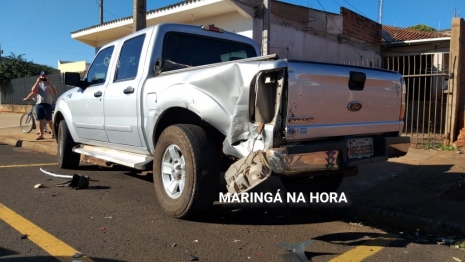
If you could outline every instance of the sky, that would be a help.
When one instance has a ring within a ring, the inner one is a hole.
[[[24,59],[56,68],[58,67],[58,60],[65,61],[84,61],[91,62],[94,56],[94,48],[71,38],[71,33],[100,23],[99,0],[0,0],[0,45],[3,52],[2,56],[7,56],[12,53],[17,56],[22,54]],[[383,0],[382,24],[403,27],[419,24],[425,24],[437,29],[447,29],[451,27],[451,21],[455,10],[456,17],[465,17],[465,0],[444,0],[440,1],[412,0]],[[378,21],[378,0],[280,0],[284,2],[339,14],[341,5],[374,21]],[[104,0],[104,9],[103,16],[105,22],[132,15],[132,8],[133,0]],[[147,10],[163,7],[182,1],[180,0],[147,0]]]

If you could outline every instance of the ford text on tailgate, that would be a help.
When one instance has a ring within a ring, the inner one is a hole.
[[[406,155],[410,143],[409,138],[400,136],[403,125],[405,86],[401,75],[384,70],[281,59],[275,55],[259,56],[259,48],[253,40],[212,26],[197,26],[177,24],[159,24],[134,33],[101,47],[83,80],[78,73],[65,73],[65,83],[75,87],[58,98],[54,117],[57,140],[59,165],[63,168],[75,168],[79,163],[79,155],[84,154],[141,170],[153,170],[155,191],[159,204],[167,213],[179,218],[197,215],[211,206],[218,197],[230,194],[245,194],[271,176],[279,176],[289,192],[332,192],[338,188],[344,175],[355,175],[359,165]],[[218,191],[218,183],[223,185],[222,193]]]

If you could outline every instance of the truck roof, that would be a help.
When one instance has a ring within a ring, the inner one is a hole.
[[[99,49],[102,49],[108,46],[114,45],[118,42],[122,40],[124,41],[131,38],[135,35],[139,35],[141,33],[147,33],[152,31],[164,33],[171,32],[178,32],[182,33],[191,34],[202,35],[210,37],[223,39],[232,41],[245,43],[254,46],[258,54],[260,54],[257,44],[254,40],[248,37],[238,34],[226,31],[220,32],[211,31],[202,29],[202,25],[196,25],[173,23],[160,23],[140,30],[106,44]]]

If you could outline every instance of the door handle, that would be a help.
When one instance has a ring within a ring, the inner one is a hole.
[[[132,87],[127,87],[127,88],[123,90],[124,94],[129,94],[133,93],[135,89]]]
[[[94,93],[94,97],[101,97],[102,96],[102,92],[100,91],[98,91]]]

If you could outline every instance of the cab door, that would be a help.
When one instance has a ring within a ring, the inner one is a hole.
[[[84,89],[79,89],[74,93],[68,94],[68,103],[72,112],[73,118],[72,124],[73,124],[79,138],[84,139],[108,142],[108,139],[104,127],[104,103],[103,99],[107,85],[110,81],[108,75],[110,66],[112,62],[112,57],[114,46],[109,46],[98,53],[88,71],[86,79],[88,87]]]
[[[140,95],[139,89],[141,85],[142,74],[141,70],[142,66],[139,65],[145,61],[140,57],[144,46],[145,34],[141,34],[125,41],[124,41],[117,61],[116,70],[113,82],[107,87],[104,98],[105,130],[110,143],[122,144],[137,147],[142,147],[142,141],[140,137],[139,130],[140,114],[138,108],[138,101],[137,96]]]

